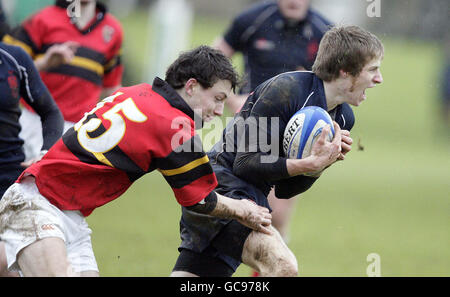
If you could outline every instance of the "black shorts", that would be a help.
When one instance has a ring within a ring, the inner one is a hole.
[[[202,255],[206,252],[208,256],[214,257],[229,265],[234,272],[242,261],[241,257],[245,241],[252,230],[246,227],[235,220],[221,219],[214,217],[200,214],[190,211],[183,207],[180,225],[180,234],[182,241],[179,248],[180,252],[184,249],[189,250],[195,253]],[[266,195],[259,189],[234,175],[231,169],[226,168],[218,164],[211,164],[217,177],[218,185],[215,190],[219,194],[235,199],[250,199],[257,203],[258,205],[268,207]]]
[[[226,224],[205,249],[200,252],[187,248],[179,247],[180,254],[173,270],[176,271],[187,271],[200,276],[221,277],[231,276],[242,262],[241,258],[245,241],[253,229],[251,229],[232,219],[228,224]]]
[[[232,268],[223,261],[218,258],[213,256],[214,252],[207,250],[201,253],[197,253],[190,250],[185,249],[181,249],[180,254],[174,267],[172,271],[184,271],[189,272],[201,277],[231,277],[234,272]]]

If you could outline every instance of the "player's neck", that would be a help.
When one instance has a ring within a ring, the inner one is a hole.
[[[87,3],[81,3],[80,12],[80,17],[75,18],[75,23],[78,28],[82,30],[83,29],[92,21],[96,14],[96,4],[95,0]]]
[[[335,108],[336,106],[345,102],[345,84],[338,79],[334,80],[330,82],[323,82],[328,111],[329,111]]]

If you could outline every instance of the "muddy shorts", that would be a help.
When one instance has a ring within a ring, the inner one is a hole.
[[[83,215],[78,211],[62,211],[52,204],[43,196],[39,192],[34,182],[34,177],[27,177],[20,183],[15,183],[8,189],[0,202],[0,238],[5,244],[7,262],[9,271],[20,271],[17,261],[17,256],[21,250],[33,243],[43,238],[54,237],[60,238],[65,242],[68,258],[74,272],[91,271],[98,271],[98,269],[92,247],[90,235],[92,231],[88,226]]]

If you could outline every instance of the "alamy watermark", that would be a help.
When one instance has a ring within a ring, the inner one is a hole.
[[[230,152],[234,153],[243,152],[262,152],[260,163],[273,163],[277,161],[280,155],[280,122],[278,117],[252,117],[244,118],[240,116],[235,117],[227,117],[225,120],[225,128],[222,120],[217,118],[210,122],[203,123],[203,130],[208,132],[200,132],[197,140],[199,143],[191,143],[188,141],[191,134],[188,132],[192,131],[191,122],[187,121],[185,117],[179,117],[172,120],[171,129],[179,130],[172,136],[171,142],[171,146],[174,152],[201,152],[203,149],[199,139],[204,139],[208,143],[219,143],[221,152]],[[202,126],[201,112],[199,109],[194,112],[194,122],[196,127]]]
[[[70,2],[66,10],[67,14],[70,18],[75,18],[73,17],[79,18],[81,15],[81,7],[80,0],[67,0],[65,1]]]
[[[376,17],[381,17],[381,0],[367,0],[367,2],[370,2],[366,9],[366,15],[371,18]]]
[[[372,277],[381,277],[381,258],[379,254],[375,253],[369,253],[366,259],[370,264],[367,266],[366,271],[367,276]]]

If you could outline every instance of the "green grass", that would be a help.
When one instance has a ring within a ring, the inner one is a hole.
[[[440,66],[438,48],[432,44],[398,40],[385,40],[385,56],[382,66],[384,83],[368,92],[368,100],[355,110],[356,123],[351,136],[365,147],[363,151],[358,151],[355,145],[345,161],[337,163],[327,170],[315,186],[298,200],[290,228],[290,247],[298,258],[301,276],[366,276],[367,254],[376,253],[381,256],[381,275],[386,276],[450,276],[450,150],[449,131],[439,124],[437,90],[434,82]],[[180,210],[169,187],[156,171],[140,179],[120,198],[97,210],[87,219],[93,231],[93,245],[102,276],[168,276],[178,255],[177,248],[180,242],[178,228]],[[142,73],[139,60],[142,54],[137,28],[143,16],[123,20],[128,45],[126,49],[136,73]],[[195,23],[192,40],[193,46],[203,43],[210,44],[227,23],[201,18]],[[235,276],[249,276],[250,270],[242,264]],[[241,67],[236,59],[237,67]]]

